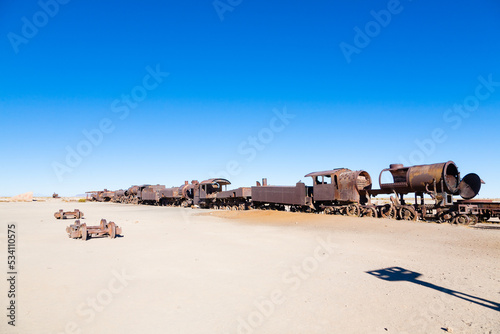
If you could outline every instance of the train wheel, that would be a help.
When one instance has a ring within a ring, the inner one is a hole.
[[[366,208],[363,214],[363,217],[376,218],[378,215],[377,210],[373,207],[370,207]]]
[[[101,230],[105,230],[107,225],[107,223],[105,219],[101,219],[100,224],[100,228]]]
[[[399,217],[403,220],[411,221],[415,221],[417,220],[417,216],[416,212],[413,207],[401,207],[399,211]]]
[[[470,220],[468,216],[466,215],[459,215],[454,219],[454,223],[462,225],[468,225],[470,224]]]
[[[359,217],[360,215],[360,208],[358,204],[349,204],[346,209],[346,213],[348,216],[355,217]]]
[[[114,222],[110,222],[108,225],[108,230],[109,238],[114,239],[116,236],[116,226]]]
[[[85,223],[83,224],[82,224],[80,228],[81,234],[81,238],[84,242],[85,241],[88,239],[87,227]]]
[[[453,223],[454,217],[449,213],[440,213],[438,217],[438,222],[441,223]]]
[[[333,214],[334,212],[333,208],[329,207],[326,207],[324,211],[325,214]]]
[[[246,205],[244,203],[240,203],[242,204],[239,204],[239,210],[246,210]]]
[[[478,223],[478,216],[474,215],[470,215],[469,217],[470,221],[470,225],[474,225]]]
[[[393,219],[396,218],[396,211],[394,207],[390,204],[383,205],[385,206],[380,207],[380,216],[383,218]]]

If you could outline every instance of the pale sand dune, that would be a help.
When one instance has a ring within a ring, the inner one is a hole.
[[[0,333],[132,333],[445,333],[445,329],[457,333],[500,333],[500,274],[500,230],[484,230],[449,225],[266,211],[224,212],[104,203],[66,203],[58,199],[45,202],[19,203],[0,203],[0,262],[6,264],[7,223],[17,223],[19,278],[17,328],[7,327],[7,318],[3,315],[0,325]],[[123,227],[124,237],[115,239],[92,239],[86,242],[67,238],[64,228],[74,220],[56,220],[52,214],[60,209],[71,210],[76,208],[84,211],[87,225],[97,225],[101,218],[112,220]],[[368,272],[391,267],[400,267],[422,274],[415,282],[407,274],[384,272],[401,281],[384,280]],[[2,279],[0,285],[2,306],[6,303],[7,280]],[[469,295],[459,299],[451,290]],[[88,306],[95,298],[97,305]]]

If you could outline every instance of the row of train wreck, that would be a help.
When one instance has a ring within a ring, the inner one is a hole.
[[[372,189],[372,179],[367,171],[355,171],[345,168],[310,173],[304,176],[312,178],[312,187],[299,182],[294,186],[270,186],[265,178],[254,186],[228,190],[227,186],[231,184],[227,179],[221,178],[188,182],[178,187],[167,188],[163,185],[137,185],[124,190],[111,191],[107,190],[87,192],[87,198],[94,201],[169,206],[194,207],[231,210],[266,209],[337,214],[352,216],[376,217],[409,220],[420,220],[472,225],[480,221],[486,221],[493,217],[500,217],[500,203],[489,200],[474,200],[484,183],[477,174],[471,173],[462,178],[455,163],[450,161],[443,163],[406,167],[400,164],[392,164],[381,172],[379,178],[380,189]],[[372,199],[379,195],[390,195],[390,202],[382,205],[373,204]],[[392,182],[384,183],[386,172]],[[409,195],[413,196],[411,202],[404,198]],[[458,201],[455,196],[461,197]]]

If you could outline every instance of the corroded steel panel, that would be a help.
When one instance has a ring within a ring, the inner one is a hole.
[[[270,186],[252,187],[252,198],[254,202],[270,203],[288,205],[298,205],[303,206],[307,205],[307,189],[304,183],[301,182],[296,184],[296,186]]]
[[[246,198],[251,197],[251,188],[249,187],[241,187],[243,188],[238,188],[236,189],[219,192],[216,197],[219,199],[236,198]]]

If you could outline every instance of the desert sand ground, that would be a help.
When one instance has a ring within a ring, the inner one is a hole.
[[[7,326],[8,319],[4,314],[0,323],[0,333],[446,333],[500,333],[500,230],[426,223],[265,211],[227,212],[104,203],[68,203],[61,200],[49,200],[45,202],[19,203],[0,203],[0,262],[7,273],[7,225],[15,222],[17,227],[17,310],[16,327]],[[61,208],[68,211],[77,208],[84,212],[86,225],[97,225],[101,217],[114,221],[123,228],[123,237],[115,239],[97,238],[84,241],[68,238],[64,228],[74,220],[56,220],[52,214]],[[7,314],[7,280],[1,279],[0,290],[3,312]]]

